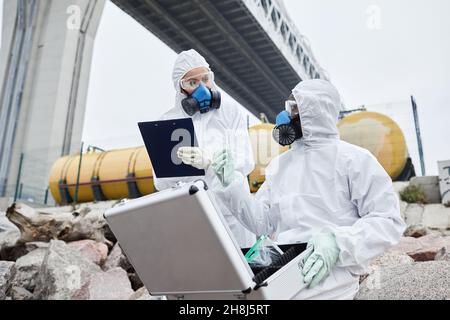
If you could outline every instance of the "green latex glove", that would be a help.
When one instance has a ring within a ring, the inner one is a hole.
[[[212,169],[221,182],[224,187],[228,186],[232,183],[236,176],[235,174],[235,170],[233,158],[229,150],[224,150],[220,152],[215,156],[211,166]]]
[[[302,271],[304,278],[304,282],[308,284],[309,288],[313,288],[323,281],[324,279],[328,277],[332,269],[337,262],[339,257],[340,251],[335,238],[335,235],[331,233],[320,233],[313,237],[308,243],[308,248],[312,247],[313,249],[309,255],[305,257],[303,261],[304,263]]]

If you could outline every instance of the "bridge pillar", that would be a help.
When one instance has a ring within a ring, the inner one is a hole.
[[[51,165],[60,157],[79,149],[81,141],[93,47],[105,0],[19,0],[15,1],[4,1],[3,16],[2,47],[0,58],[0,196],[10,196],[13,191],[21,153],[25,153],[23,179],[25,193],[31,193],[25,197],[32,197],[32,189],[27,190],[27,185],[38,186],[45,190],[48,183],[48,175]]]

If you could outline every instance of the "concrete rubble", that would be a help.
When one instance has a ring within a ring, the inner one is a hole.
[[[407,203],[403,201],[400,201],[400,208],[401,214],[408,226],[404,236],[419,237],[432,234],[442,236],[450,236],[450,208],[443,205],[441,201],[438,181],[437,177],[419,177],[413,179],[410,184],[412,185],[420,186],[425,193],[428,201],[428,204]],[[394,182],[394,188],[398,193],[405,189],[409,184],[408,182]]]
[[[76,208],[69,207],[34,209],[23,206],[17,206],[25,216],[36,218],[36,213],[46,215],[45,223],[53,227],[48,218],[54,216],[55,221],[62,221],[67,216],[75,227],[76,235],[64,234],[64,241],[55,236],[45,241],[37,241],[29,229],[25,238],[16,225],[9,220],[5,214],[0,212],[0,300],[65,300],[69,299],[90,300],[158,300],[162,298],[151,296],[108,228],[102,216],[105,210],[116,205],[117,201],[81,205]],[[450,209],[437,203],[425,205],[400,202],[401,213],[408,227],[400,243],[373,261],[366,274],[361,276],[361,289],[355,299],[450,299]],[[395,183],[394,188],[399,193],[409,183]],[[435,186],[434,179],[428,185]],[[86,221],[81,221],[79,216],[85,217]],[[429,193],[435,195],[430,188]]]
[[[14,266],[14,262],[2,261],[0,261],[0,300],[3,300],[7,298],[6,294],[10,283],[11,275],[11,270]]]
[[[79,300],[128,300],[134,293],[131,286],[131,283],[127,275],[126,271],[120,268],[115,268],[107,271],[98,273],[82,286],[72,297],[72,299]]]
[[[66,223],[63,217],[68,217],[76,223],[76,234],[72,235],[64,234],[65,238],[79,239],[75,241],[63,241],[55,239],[47,241],[32,241],[35,237],[29,234],[25,237],[13,222],[9,220],[4,212],[0,212],[0,300],[154,300],[161,299],[150,295],[106,225],[104,219],[98,218],[103,216],[104,211],[116,205],[117,201],[100,202],[80,205],[75,209],[70,206],[54,208],[35,209],[24,205],[16,206],[25,217],[35,219],[42,215],[47,219],[37,227],[42,229],[42,225],[56,226],[59,222]],[[84,221],[80,221],[78,217],[82,217]],[[54,219],[55,224],[48,218]]]

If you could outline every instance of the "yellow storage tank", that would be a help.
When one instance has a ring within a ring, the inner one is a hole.
[[[373,112],[367,112],[365,111],[351,114],[340,121],[338,125],[342,140],[362,147],[369,150],[378,160],[393,180],[397,179],[405,168],[408,158],[408,151],[406,141],[402,131],[398,125],[390,118],[382,114]]]
[[[95,170],[95,166],[102,154],[98,152],[91,152],[84,155],[82,159],[82,170],[80,171],[80,175],[78,197],[78,202],[88,202],[94,200],[93,190],[90,186],[92,177]],[[72,200],[75,196],[78,170],[80,158],[79,156],[73,156],[68,158],[67,164],[64,171],[62,176],[65,178],[66,183],[68,187],[68,192]]]
[[[49,187],[52,195],[56,202],[56,203],[60,204],[65,203],[60,192],[60,186],[66,183],[65,178],[67,170],[67,166],[69,166],[71,162],[76,158],[72,156],[68,156],[59,159],[56,161],[51,170],[50,175]]]
[[[78,188],[78,198],[77,202],[87,202],[114,199],[133,198],[152,193],[155,191],[153,184],[152,167],[145,147],[139,147],[105,152],[91,151],[83,155],[81,162],[81,167]],[[66,204],[72,202],[75,196],[80,158],[79,154],[62,158],[55,162],[50,173],[50,190],[55,200],[58,204]]]
[[[152,167],[147,151],[145,147],[140,147],[136,155],[136,160],[132,163],[134,163],[133,168],[130,169],[134,172],[138,189],[144,195],[150,194],[155,192],[156,190],[153,183],[153,177],[152,179],[153,174]],[[148,178],[151,177],[151,180]]]
[[[256,192],[265,181],[265,169],[272,159],[290,149],[287,147],[282,147],[273,139],[272,134],[273,128],[276,127],[272,124],[264,123],[253,126],[249,129],[249,133],[251,141],[255,163],[255,170],[250,174],[249,179],[250,187],[252,192]]]
[[[78,202],[87,202],[111,199],[134,198],[155,192],[152,173],[152,167],[145,147],[140,147],[106,152],[87,152],[82,159],[78,197]],[[394,180],[408,172],[405,168],[411,165],[404,136],[399,126],[390,118],[382,114],[371,112],[360,112],[351,114],[340,121],[338,125],[342,140],[358,145],[371,151]],[[289,147],[282,147],[276,143],[272,137],[273,124],[263,123],[250,128],[249,131],[256,167],[249,177],[251,192],[256,192],[265,180],[265,169],[273,158],[287,151]],[[64,204],[72,202],[75,196],[77,175],[80,158],[79,154],[62,158],[56,161],[51,171],[50,190],[56,202],[60,204]]]
[[[128,178],[130,171],[130,165],[138,149],[133,148],[131,149],[117,150],[109,152],[106,152],[102,158],[98,168],[98,175],[99,179],[102,183],[102,189],[103,193],[107,199],[119,199],[125,197],[128,193],[128,189],[127,180],[123,180]]]

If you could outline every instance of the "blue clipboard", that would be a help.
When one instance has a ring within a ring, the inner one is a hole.
[[[193,122],[191,118],[181,119],[138,123],[139,128],[142,136],[156,176],[158,178],[190,177],[193,176],[205,176],[205,171],[197,169],[191,166],[184,164],[177,156],[177,152],[180,147],[199,147],[195,133]]]

